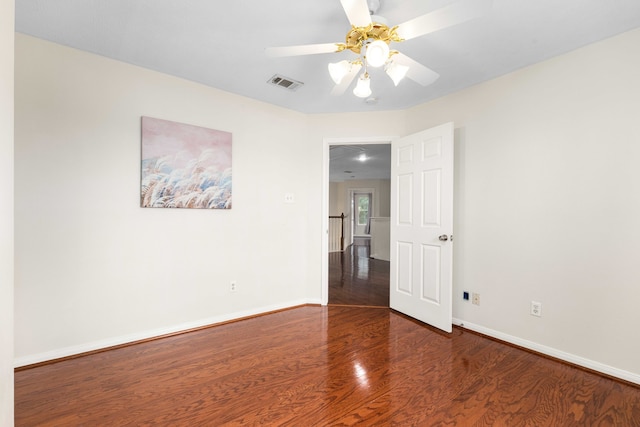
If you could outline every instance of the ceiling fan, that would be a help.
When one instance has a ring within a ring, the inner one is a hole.
[[[356,58],[350,61],[345,60],[328,64],[329,74],[336,85],[332,91],[331,95],[342,95],[363,67],[365,71],[359,76],[357,84],[353,92],[357,97],[366,98],[371,95],[368,67],[383,67],[396,86],[405,76],[424,86],[431,84],[438,78],[439,74],[398,51],[390,49],[391,43],[398,43],[428,34],[484,15],[491,6],[492,0],[460,0],[450,5],[412,19],[393,27],[389,27],[385,19],[376,15],[380,5],[380,0],[339,0],[352,26],[346,35],[345,43],[328,43],[266,48],[266,54],[271,57],[279,57],[331,53],[349,50],[357,54]]]

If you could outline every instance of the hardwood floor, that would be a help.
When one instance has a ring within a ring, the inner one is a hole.
[[[224,425],[313,426],[386,425],[411,426],[640,426],[640,389],[496,342],[456,327],[450,336],[385,308],[334,306],[307,306],[15,372],[15,426],[219,426]]]
[[[338,304],[372,306],[389,307],[389,262],[381,260],[369,258],[370,248],[368,244],[350,245],[344,252],[335,252],[329,253],[329,304]]]

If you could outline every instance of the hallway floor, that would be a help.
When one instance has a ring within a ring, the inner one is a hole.
[[[389,307],[389,262],[370,258],[370,247],[367,240],[360,245],[351,245],[342,252],[333,252],[329,254],[329,304],[372,306]]]

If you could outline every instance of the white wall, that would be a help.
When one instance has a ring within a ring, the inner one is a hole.
[[[344,204],[342,201],[341,195],[339,191],[339,185],[342,183],[336,182],[329,182],[329,197],[328,201],[329,211],[329,215],[339,215],[343,213],[347,214],[347,212],[344,212]]]
[[[640,382],[640,341],[638,337],[640,289],[640,103],[639,29],[407,111],[408,133],[448,121],[456,122],[456,168],[454,280],[454,316],[468,326],[603,370],[613,367],[613,373]],[[475,306],[462,300],[463,290],[481,293],[481,306]],[[531,300],[542,302],[542,318],[528,314]]]
[[[307,188],[317,188],[300,159],[307,156],[306,116],[158,73],[18,34],[16,53],[16,290],[16,359],[20,365],[124,341],[272,309],[319,300],[319,281],[309,273],[307,248],[312,235],[320,247],[315,216],[321,206]],[[233,134],[233,208],[229,210],[195,210],[143,209],[139,207],[140,155],[140,117],[144,115],[228,131]],[[295,193],[296,203],[284,204],[284,193]],[[318,286],[315,297],[308,291],[311,280]],[[238,292],[230,293],[230,281],[237,281]]]
[[[14,421],[13,362],[14,351],[13,310],[14,254],[14,233],[13,229],[14,205],[14,145],[13,141],[14,113],[14,0],[0,0],[0,201],[0,270],[0,426],[13,426]]]

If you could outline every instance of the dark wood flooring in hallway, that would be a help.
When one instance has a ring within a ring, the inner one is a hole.
[[[381,260],[369,258],[370,248],[366,241],[364,243],[349,246],[344,252],[333,252],[329,254],[329,304],[389,307],[389,262]]]

